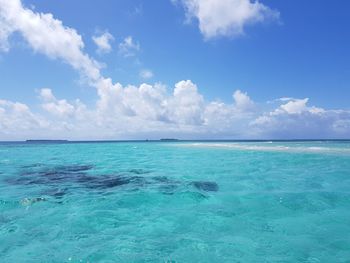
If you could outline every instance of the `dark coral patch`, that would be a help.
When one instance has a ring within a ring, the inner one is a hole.
[[[150,171],[141,169],[133,169],[129,170],[130,173],[137,174],[145,174],[152,173]]]
[[[38,169],[27,169],[21,170],[18,177],[13,178],[8,178],[7,182],[12,184],[21,185],[44,185],[49,187],[53,187],[53,191],[50,191],[53,197],[60,198],[66,194],[66,191],[57,192],[54,190],[63,187],[75,187],[91,189],[107,189],[129,184],[134,184],[134,186],[142,186],[146,184],[146,181],[144,177],[136,176],[132,176],[125,174],[92,175],[87,173],[89,170],[93,169],[93,165],[68,165],[64,166],[51,167],[46,167]],[[141,173],[141,171],[135,169],[134,173]]]
[[[98,176],[92,177],[90,175],[89,179],[84,182],[83,181],[84,186],[90,189],[106,189],[124,185],[128,184],[131,181],[128,178],[120,176],[115,176],[106,175],[102,176]]]
[[[69,166],[65,166],[59,167],[59,170],[69,172],[84,172],[92,169],[95,167],[92,165],[67,165]]]
[[[219,187],[216,182],[202,181],[196,181],[191,184],[196,188],[200,190],[207,191],[211,191],[215,192],[219,190]]]
[[[166,176],[155,176],[143,175],[151,172],[140,169],[132,169],[124,173],[106,174],[94,174],[91,170],[95,167],[92,165],[83,165],[68,165],[50,166],[34,165],[30,167],[23,168],[19,170],[18,176],[12,177],[5,179],[9,184],[30,186],[33,185],[40,185],[44,187],[42,194],[59,199],[70,193],[76,189],[95,190],[100,193],[106,192],[110,193],[109,189],[119,188],[117,187],[127,186],[126,190],[136,190],[146,188],[154,189],[164,194],[173,194],[187,190],[189,185],[201,191],[210,192],[214,192],[218,191],[219,187],[216,182],[204,181],[194,181],[190,183],[172,179]],[[196,194],[205,194],[195,191]]]

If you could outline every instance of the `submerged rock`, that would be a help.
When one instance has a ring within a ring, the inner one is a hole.
[[[219,190],[219,187],[216,182],[202,181],[195,181],[191,184],[196,188],[200,190],[207,191],[211,191],[215,192]]]
[[[114,174],[94,175],[87,172],[93,168],[93,165],[59,165],[61,166],[49,167],[43,167],[39,169],[29,169],[21,170],[18,177],[12,177],[5,180],[9,183],[19,185],[44,185],[50,188],[47,191],[48,195],[54,196],[56,198],[62,198],[66,193],[66,191],[57,191],[57,189],[67,188],[74,187],[93,189],[108,189],[128,184],[132,184],[135,186],[144,186],[147,182],[145,178],[140,176],[127,174]],[[147,173],[147,171],[136,170],[132,173],[138,174]]]
[[[71,172],[82,172],[90,170],[94,168],[94,166],[92,165],[70,165],[66,166],[62,166],[61,169],[62,171]]]
[[[62,198],[68,193],[67,190],[68,189],[59,189],[55,188],[51,188],[46,190],[40,193],[43,195],[48,195],[53,197],[57,199],[61,199]]]
[[[95,167],[92,165],[81,164],[81,165],[40,166],[19,170],[18,176],[5,179],[10,184],[30,186],[35,185],[40,185],[45,189],[40,193],[46,196],[50,196],[56,199],[60,199],[76,189],[95,190],[102,193],[110,189],[127,186],[126,190],[135,190],[147,188],[156,190],[164,194],[171,194],[180,193],[188,190],[188,184],[202,191],[209,192],[216,192],[219,188],[216,182],[204,181],[194,181],[189,184],[186,182],[165,176],[150,176],[146,175],[151,171],[140,169],[131,169],[124,173],[106,174],[95,174],[90,170]],[[20,202],[24,205],[28,205],[40,201],[44,201],[44,198],[36,198],[32,199],[24,199]]]
[[[152,172],[150,171],[149,171],[141,169],[133,169],[129,170],[130,173],[137,174],[147,174]]]
[[[90,189],[106,189],[124,185],[130,183],[130,179],[125,177],[117,176],[108,176],[104,175],[106,176],[93,176],[95,177],[90,176],[88,180],[84,182],[85,186]]]
[[[68,166],[46,167],[39,169],[27,169],[19,173],[20,177],[15,178],[11,178],[9,181],[15,184],[26,184],[30,185],[35,184],[56,184],[64,182],[72,182],[79,181],[82,177],[86,176],[86,172],[94,167],[91,165],[66,165]]]

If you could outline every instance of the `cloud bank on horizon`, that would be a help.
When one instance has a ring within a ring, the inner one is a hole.
[[[23,102],[17,102],[0,99],[0,140],[12,140],[32,138],[79,139],[120,139],[172,137],[181,138],[234,138],[238,139],[261,138],[350,138],[350,111],[327,109],[309,105],[309,99],[287,98],[276,99],[272,102],[255,102],[244,92],[238,89],[232,93],[232,103],[224,103],[219,100],[207,101],[200,92],[196,84],[189,80],[179,80],[171,90],[161,83],[124,86],[110,78],[104,77],[101,72],[102,64],[85,52],[83,37],[73,28],[69,27],[49,13],[39,13],[22,5],[20,0],[0,0],[0,49],[5,53],[11,49],[10,38],[12,34],[18,33],[31,49],[52,59],[63,61],[79,72],[88,85],[96,89],[97,99],[94,107],[89,107],[78,99],[72,101],[56,97],[50,88],[42,88],[38,91],[40,110],[35,111]],[[267,19],[278,19],[279,13],[260,3],[247,0],[230,0],[214,1],[182,0],[181,4],[185,7],[186,13],[189,17],[196,17],[199,22],[199,28],[205,39],[221,36],[232,36],[243,34],[246,25],[265,21]],[[107,31],[91,37],[97,46],[97,52],[106,54],[112,51],[111,43],[115,38]],[[134,56],[140,49],[140,45],[129,35],[118,46],[118,53],[125,57]],[[153,78],[153,72],[146,68],[139,75],[145,79]]]

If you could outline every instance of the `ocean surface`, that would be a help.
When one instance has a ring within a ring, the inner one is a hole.
[[[157,262],[324,262],[329,263],[350,262],[350,141],[270,142],[178,142],[40,143],[0,143],[0,262]]]

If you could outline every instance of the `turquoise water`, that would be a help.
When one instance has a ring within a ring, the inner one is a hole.
[[[118,142],[112,143],[72,143],[60,144],[0,143],[0,262],[328,262],[350,262],[350,142],[174,142]]]

